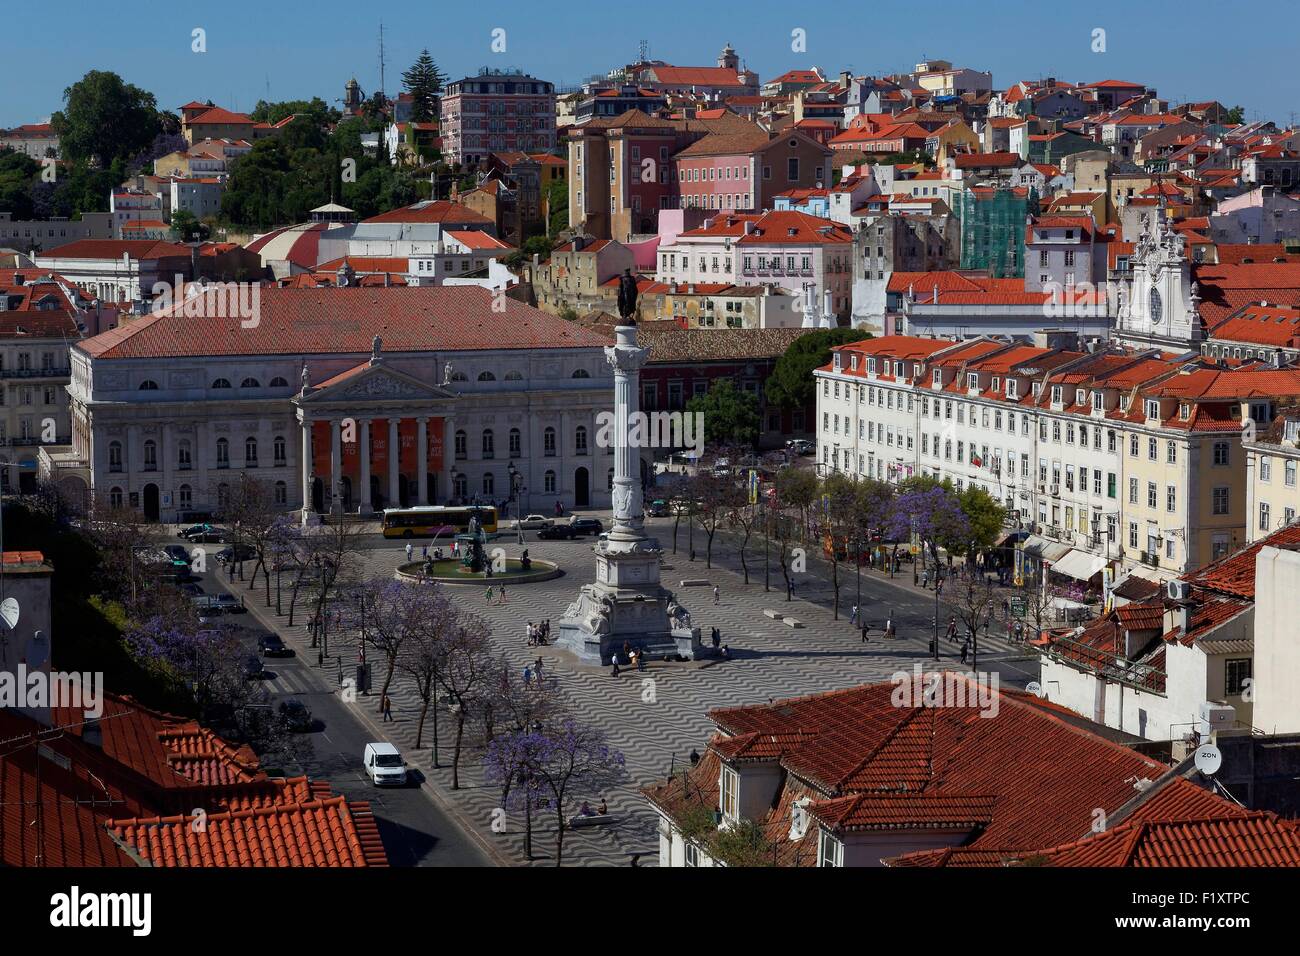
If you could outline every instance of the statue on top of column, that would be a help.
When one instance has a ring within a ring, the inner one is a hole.
[[[301,373],[301,384],[302,392],[305,393],[309,391],[311,387],[310,382],[310,377],[308,368],[304,362]]]
[[[626,267],[619,281],[617,302],[620,318],[625,325],[635,326],[638,295],[637,283],[630,270]]]
[[[382,348],[382,339],[377,333],[372,340],[372,351],[371,362],[374,363],[379,361]]]

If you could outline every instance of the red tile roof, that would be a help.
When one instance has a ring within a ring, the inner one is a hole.
[[[737,240],[739,245],[793,244],[798,245],[821,244],[844,244],[853,242],[853,232],[847,227],[831,220],[812,216],[797,210],[765,212],[755,223],[751,231]]]
[[[36,259],[66,258],[75,259],[122,259],[125,254],[134,260],[144,260],[168,257],[190,257],[190,249],[185,246],[167,241],[150,239],[128,240],[100,239],[81,239],[38,253]]]
[[[418,202],[410,206],[397,209],[368,218],[363,222],[370,223],[438,223],[492,225],[492,220],[463,205],[444,200]]]
[[[201,320],[166,309],[77,343],[75,347],[97,358],[122,358],[230,355],[369,354],[375,336],[381,336],[386,351],[413,352],[448,350],[494,350],[596,347],[609,345],[611,339],[506,297],[504,313],[493,307],[493,293],[480,287],[448,287],[428,288],[260,289],[260,316],[256,325],[245,329],[240,318],[209,317]],[[215,293],[208,292],[208,310],[214,317],[224,314]],[[193,312],[192,299],[182,311]]]

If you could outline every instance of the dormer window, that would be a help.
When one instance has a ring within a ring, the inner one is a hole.
[[[896,378],[902,379],[904,376],[904,364],[901,360],[894,363],[894,374]]]
[[[1060,405],[1063,401],[1063,387],[1059,385],[1053,385],[1051,392],[1051,400],[1054,405]]]
[[[932,375],[932,383],[934,387],[942,387],[942,370],[938,368],[934,368]]]
[[[843,867],[843,843],[825,830],[819,830],[818,861],[818,867]]]
[[[1184,402],[1180,403],[1179,416],[1181,421],[1189,421],[1191,417],[1191,403]]]
[[[1150,399],[1145,401],[1145,410],[1146,418],[1151,419],[1158,419],[1160,416],[1160,409],[1158,400]]]
[[[833,370],[840,373],[842,365],[842,355],[838,352],[833,353]]]
[[[850,367],[851,371],[857,371],[858,363],[858,358],[855,354],[850,357]]]
[[[1012,378],[1007,378],[1005,384],[1005,392],[1007,397],[1013,399],[1017,398],[1017,381]]]
[[[1081,389],[1076,389],[1075,404],[1077,405],[1081,405],[1085,403],[1085,390]]]
[[[720,803],[719,808],[724,818],[728,820],[735,821],[739,819],[738,803],[739,781],[739,776],[736,770],[724,765],[721,770],[720,787]]]
[[[1092,396],[1092,408],[1096,411],[1100,411],[1104,409],[1104,405],[1103,394],[1099,391],[1093,391]]]
[[[1031,391],[1032,397],[1037,398],[1040,396],[1042,387],[1041,383],[1037,382],[1034,382],[1031,387]]]
[[[1001,380],[999,376],[993,376],[991,382],[991,387],[992,391],[996,392],[1000,390]]]
[[[922,373],[923,368],[921,364],[917,363],[913,365],[913,377],[919,379]]]
[[[1300,442],[1300,420],[1288,420],[1285,424],[1284,439],[1293,444]]]
[[[869,374],[876,374],[876,361],[874,357],[869,357],[867,360],[867,370]]]
[[[968,373],[967,378],[967,385],[969,389],[978,389],[978,373]]]

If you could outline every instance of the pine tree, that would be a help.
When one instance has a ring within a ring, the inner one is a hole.
[[[436,119],[437,100],[446,77],[439,70],[426,48],[421,53],[412,67],[402,74],[404,89],[413,96],[412,122],[428,122]]]

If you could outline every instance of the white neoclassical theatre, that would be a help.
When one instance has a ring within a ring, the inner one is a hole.
[[[220,513],[241,474],[268,481],[285,511],[369,513],[388,506],[475,499],[500,503],[511,496],[512,475],[520,509],[609,507],[614,454],[596,445],[596,415],[612,406],[612,373],[603,355],[608,337],[477,287],[263,289],[254,319],[182,316],[179,309],[155,314],[77,343],[71,350],[72,445],[49,449],[41,464],[53,480],[80,477],[97,499],[136,508],[149,520],[174,521],[202,513]]]

